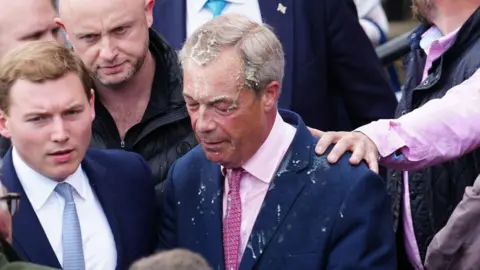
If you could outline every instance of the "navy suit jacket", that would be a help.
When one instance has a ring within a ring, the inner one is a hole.
[[[156,216],[158,212],[155,205],[155,197],[154,184],[149,167],[139,155],[121,150],[99,150],[89,149],[82,163],[82,167],[88,177],[91,186],[99,200],[112,231],[116,246],[117,254],[117,270],[127,269],[136,260],[152,254],[157,243],[156,229],[158,220]],[[9,192],[17,192],[21,194],[21,201],[19,211],[13,218],[12,222],[13,238],[13,247],[23,259],[34,263],[60,269],[61,266],[47,238],[30,202],[23,189],[13,166],[11,149],[3,159],[2,181]]]
[[[316,142],[298,115],[288,112],[281,112],[283,119],[297,128],[293,142],[272,182],[255,223],[240,265],[240,270],[260,269],[299,269],[303,270],[318,269],[392,270],[396,268],[395,243],[390,203],[384,181],[363,164],[355,167],[349,164],[348,155],[344,156],[338,163],[330,166],[325,155],[317,156],[314,152]],[[197,147],[173,164],[164,185],[161,198],[163,214],[159,230],[161,250],[182,247],[202,254],[214,269],[224,269],[224,262],[222,238],[222,201],[224,181],[219,165],[207,160],[201,147]]]
[[[350,0],[258,0],[263,21],[272,26],[283,46],[286,63],[282,92],[279,102],[280,108],[292,110],[299,114],[308,126],[323,130],[350,130],[375,120],[393,118],[397,102],[384,71],[371,43],[359,23],[354,3]],[[154,9],[154,27],[176,49],[180,49],[186,38],[186,0],[157,0]],[[287,7],[285,14],[276,10],[280,2]]]

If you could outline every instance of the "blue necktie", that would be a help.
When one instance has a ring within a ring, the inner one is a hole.
[[[206,4],[204,5],[213,13],[213,17],[215,17],[221,15],[222,11],[223,11],[227,4],[226,0],[208,0]]]
[[[85,265],[82,241],[81,231],[75,203],[72,192],[72,186],[67,183],[58,183],[54,190],[65,199],[65,206],[63,214],[62,242],[63,252],[63,270],[85,270]]]

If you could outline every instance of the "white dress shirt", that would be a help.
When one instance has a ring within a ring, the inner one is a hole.
[[[204,7],[207,0],[187,0],[186,24],[187,28],[186,30],[188,38],[196,29],[213,18],[213,14],[208,8]],[[223,14],[235,13],[239,13],[247,16],[251,19],[259,23],[262,23],[262,19],[259,5],[258,0],[226,0],[227,4],[222,13]]]
[[[90,185],[86,175],[80,166],[75,172],[64,181],[71,185],[74,191],[73,194],[81,229],[86,269],[97,270],[112,270],[116,268],[117,254],[114,238],[107,219],[99,202]],[[62,233],[63,213],[65,202],[63,198],[58,194],[54,190],[58,183],[43,176],[28,166],[20,157],[14,148],[12,154],[13,164],[18,177],[25,192],[55,253],[57,258],[61,265],[63,264]]]

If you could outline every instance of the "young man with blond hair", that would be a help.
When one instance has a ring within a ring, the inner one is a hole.
[[[148,165],[139,155],[123,151],[89,149],[94,111],[94,95],[90,75],[84,64],[72,51],[57,43],[48,41],[38,41],[23,43],[7,53],[0,61],[0,135],[11,139],[12,147],[3,159],[2,180],[8,191],[19,193],[23,199],[21,211],[13,217],[13,247],[26,260],[53,268],[74,269],[125,269],[136,260],[151,253],[155,243],[155,196],[153,182]]]

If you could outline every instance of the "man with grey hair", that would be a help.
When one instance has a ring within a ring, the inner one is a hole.
[[[184,249],[177,249],[169,251],[161,252],[142,259],[134,263],[130,268],[130,270],[211,270],[211,269],[205,259],[198,254],[189,251]]]
[[[185,40],[204,23],[219,15],[240,13],[259,23],[265,22],[273,28],[284,49],[286,63],[281,95],[279,99],[279,108],[291,110],[299,114],[308,126],[322,130],[351,130],[366,123],[383,118],[393,117],[395,107],[397,103],[394,93],[390,88],[383,69],[371,43],[360,25],[354,2],[349,0],[187,0],[161,0],[154,7],[154,20],[153,27],[176,49],[180,49]]]
[[[161,194],[160,250],[182,247],[201,254],[214,269],[371,269],[395,269],[395,244],[388,197],[382,179],[363,165],[352,167],[346,157],[335,166],[329,166],[325,155],[317,156],[314,151],[316,142],[299,116],[291,111],[278,111],[278,100],[283,79],[284,61],[283,49],[278,39],[266,25],[257,23],[241,15],[231,14],[217,17],[200,28],[187,40],[180,54],[184,70],[184,95],[194,132],[200,144],[172,165]]]

